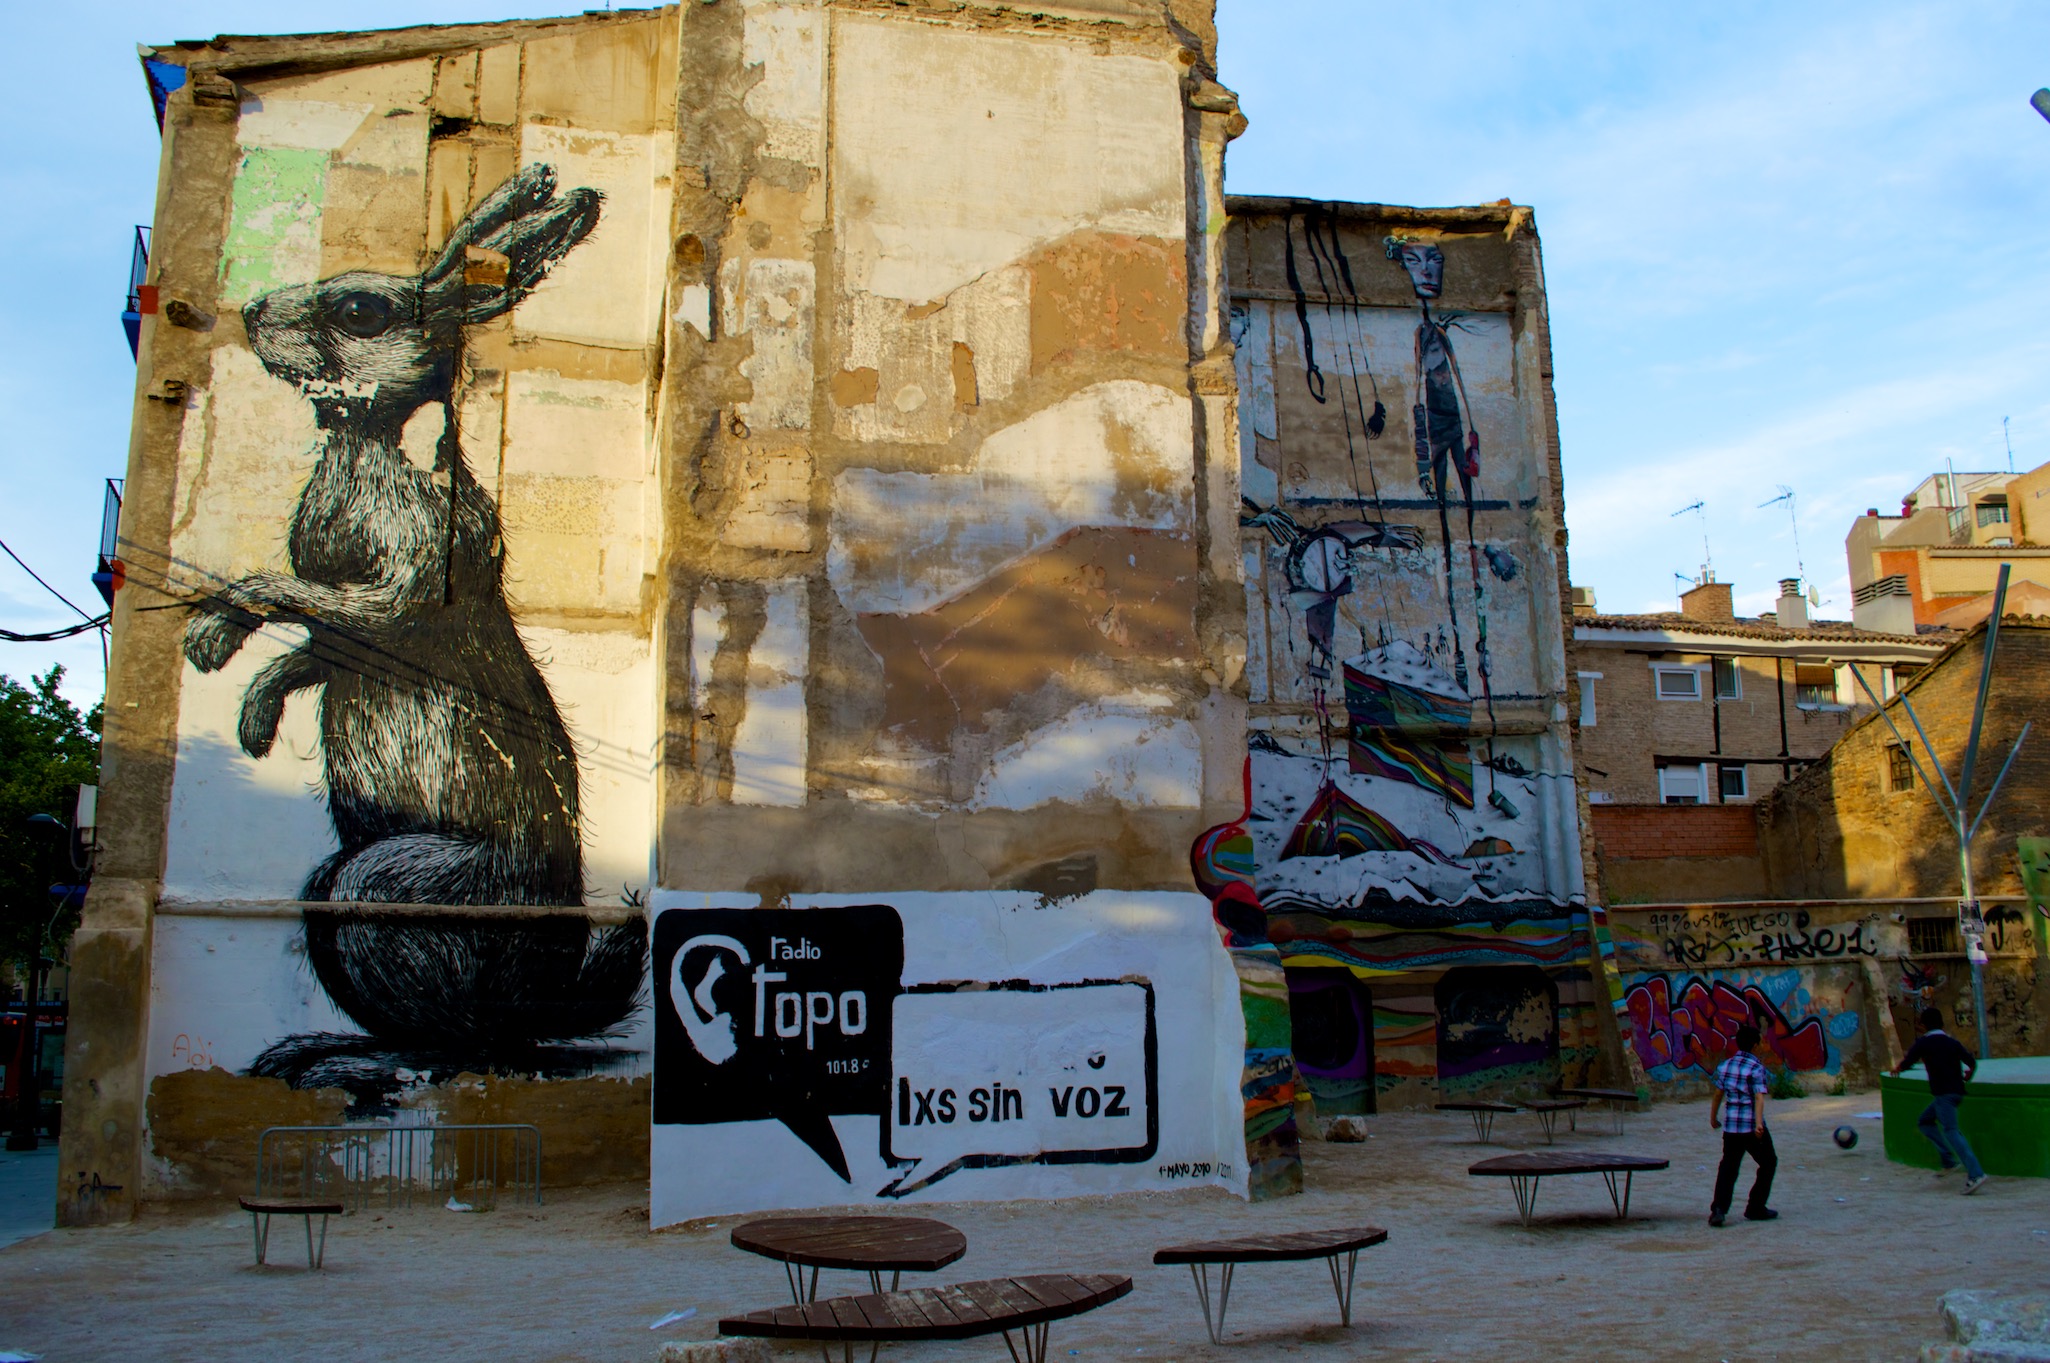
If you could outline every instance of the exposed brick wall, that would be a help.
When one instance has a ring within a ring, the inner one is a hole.
[[[1959,885],[1956,842],[1934,799],[1918,786],[1901,792],[1889,789],[1887,748],[1895,742],[1893,731],[1875,715],[1856,725],[1826,758],[1778,789],[1760,808],[1760,840],[1773,898],[1841,898],[1956,895]],[[1976,814],[2024,721],[2038,721],[1972,845],[1975,888],[1980,894],[2019,894],[2015,837],[2050,833],[2050,735],[2040,723],[2050,711],[2050,622],[2010,618],[2001,626],[1995,672],[1969,807]],[[1905,688],[1946,772],[1956,781],[1968,737],[1984,642],[1984,629],[1974,630]],[[1914,740],[1914,731],[1897,704],[1889,708],[1901,730]]]
[[[1627,805],[1607,804],[1590,806],[1598,854],[1604,860],[1756,857],[1759,853],[1758,829],[1754,805]]]

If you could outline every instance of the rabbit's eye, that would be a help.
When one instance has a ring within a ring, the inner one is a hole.
[[[382,334],[392,322],[392,306],[387,300],[375,294],[365,293],[352,293],[341,298],[334,306],[333,313],[335,323],[342,331],[360,338],[371,338]]]

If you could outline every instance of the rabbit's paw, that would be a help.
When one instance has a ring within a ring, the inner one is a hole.
[[[239,717],[238,736],[241,748],[251,757],[260,759],[267,756],[273,745],[283,716],[286,697],[282,691],[262,690],[253,687],[246,693]]]
[[[260,618],[239,608],[216,609],[191,621],[186,631],[184,651],[189,661],[202,672],[213,672],[226,664],[260,622]]]

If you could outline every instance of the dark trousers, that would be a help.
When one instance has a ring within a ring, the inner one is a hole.
[[[1743,1157],[1748,1154],[1754,1161],[1757,1171],[1747,1204],[1747,1214],[1766,1210],[1777,1165],[1777,1157],[1769,1130],[1746,1134],[1724,1133],[1722,1158],[1717,1173],[1711,1211],[1726,1214],[1730,1208]]]

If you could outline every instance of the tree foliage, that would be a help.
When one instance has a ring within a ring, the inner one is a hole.
[[[48,814],[68,825],[73,817],[78,785],[97,783],[101,706],[84,715],[58,692],[64,669],[55,667],[26,686],[0,674],[0,961],[25,965],[31,961],[56,906],[48,887],[81,879],[73,869],[62,830],[29,823],[34,814]],[[80,908],[73,902],[56,925],[57,940],[67,940]]]

